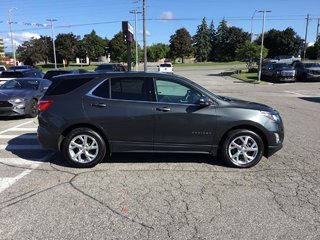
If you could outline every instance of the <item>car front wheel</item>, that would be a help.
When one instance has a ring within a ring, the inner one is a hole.
[[[72,166],[77,167],[85,168],[94,166],[101,162],[104,158],[106,153],[106,145],[103,139],[98,133],[91,129],[87,128],[78,128],[71,131],[67,136],[64,141],[63,146],[63,151],[65,158]]]
[[[229,132],[222,146],[222,156],[224,160],[229,166],[236,167],[244,168],[251,167],[257,164],[261,159],[263,155],[264,144],[260,136],[253,131],[241,129],[239,129]]]

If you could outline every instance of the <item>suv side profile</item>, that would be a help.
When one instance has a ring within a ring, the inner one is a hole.
[[[63,151],[66,160],[74,167],[93,167],[113,152],[191,152],[211,154],[215,156],[219,154],[229,166],[245,168],[253,166],[258,163],[263,156],[269,157],[281,148],[284,137],[283,123],[278,112],[266,105],[218,96],[214,94],[188,79],[172,74],[143,72],[124,72],[120,73],[92,73],[77,75],[57,76],[61,80],[53,82],[39,103],[39,116],[38,139],[43,147]]]

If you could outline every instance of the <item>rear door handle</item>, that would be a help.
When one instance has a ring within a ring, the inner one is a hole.
[[[104,108],[102,107],[107,107],[107,105],[103,103],[96,103],[92,104],[93,107]]]
[[[160,108],[156,108],[157,111],[167,112],[171,110],[169,107],[164,107]]]

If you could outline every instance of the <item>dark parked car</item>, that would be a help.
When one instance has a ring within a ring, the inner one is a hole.
[[[52,78],[59,75],[68,74],[78,74],[88,72],[87,70],[79,69],[56,69],[54,70],[50,70],[46,72],[43,78],[50,80],[54,79]]]
[[[285,63],[269,63],[263,67],[261,73],[261,79],[267,80],[271,80],[273,82],[294,82],[295,80],[295,71],[293,67]]]
[[[187,79],[173,74],[140,72],[125,72],[123,73],[88,74],[59,76],[60,80],[53,83],[39,103],[39,117],[38,138],[42,146],[62,151],[67,161],[72,165],[78,167],[91,167],[103,160],[105,156],[115,152],[133,152],[142,151],[165,152],[186,152],[209,153],[213,155],[220,153],[227,164],[237,167],[250,167],[258,163],[263,155],[267,157],[281,149],[284,136],[283,123],[277,111],[265,105],[219,96],[214,94],[193,82]]]
[[[13,70],[28,69],[33,69],[33,66],[29,65],[20,65],[18,66],[13,66],[8,69]]]
[[[96,69],[94,70],[97,72],[107,72],[122,71],[126,71],[126,69],[123,64],[117,63],[107,63],[109,64],[104,64],[98,65]]]
[[[294,67],[296,71],[297,80],[304,81],[320,81],[320,63],[312,62],[298,62],[294,64]]]
[[[18,78],[30,77],[35,78],[42,78],[44,75],[45,74],[41,71],[37,69],[21,69],[11,70],[12,69],[4,71],[0,74],[0,84],[11,79]]]
[[[16,78],[18,79],[13,79],[6,82],[0,86],[0,116],[15,116],[26,115],[29,117],[33,117],[37,116],[38,112],[37,104],[39,100],[43,95],[46,90],[47,90],[51,83],[50,81],[45,79],[39,78]]]

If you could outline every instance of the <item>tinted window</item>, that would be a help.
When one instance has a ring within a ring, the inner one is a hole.
[[[6,69],[4,67],[0,67],[0,71],[5,71]]]
[[[105,81],[96,88],[92,93],[92,95],[103,98],[109,98],[109,81],[107,80]]]
[[[44,78],[49,79],[49,80],[53,78],[54,76],[58,76],[59,75],[71,73],[70,71],[49,71],[45,74]]]
[[[148,81],[152,80],[151,79],[145,78],[139,78],[135,77],[133,78],[117,78],[111,79],[111,95],[112,99],[136,100],[141,101],[149,101],[150,99],[147,88],[148,84]]]
[[[157,79],[156,82],[156,90],[158,101],[159,102],[177,103],[190,104],[194,104],[198,102],[202,95],[198,92],[182,84],[169,80]]]
[[[8,81],[1,86],[1,89],[24,89],[37,90],[39,86],[40,83],[39,80],[20,80],[16,79],[18,80],[12,80]]]
[[[23,74],[20,72],[2,72],[1,75],[2,78],[16,78],[23,77]]]
[[[46,95],[60,95],[68,93],[83,85],[89,81],[93,79],[91,78],[72,78],[62,79],[56,78],[50,86],[46,93]]]
[[[160,64],[160,67],[172,67],[172,65],[170,64]]]

